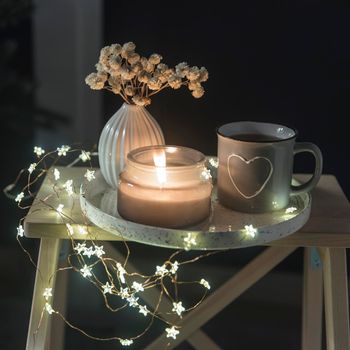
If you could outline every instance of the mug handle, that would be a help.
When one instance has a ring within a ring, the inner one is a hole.
[[[312,190],[317,184],[322,174],[323,160],[322,154],[318,146],[312,143],[306,142],[299,142],[295,144],[294,151],[294,155],[303,152],[309,152],[314,156],[315,160],[315,169],[313,174],[311,178],[305,183],[297,186],[291,185],[291,194],[298,194],[304,192],[308,192]]]

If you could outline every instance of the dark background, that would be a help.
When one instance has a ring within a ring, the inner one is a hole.
[[[349,99],[350,23],[349,3],[312,1],[214,1],[207,5],[202,2],[124,2],[105,0],[103,4],[102,29],[102,46],[118,42],[135,41],[139,53],[146,55],[157,52],[163,55],[165,64],[174,65],[185,60],[192,65],[205,66],[210,74],[204,97],[198,100],[194,99],[186,89],[164,91],[154,98],[149,110],[162,127],[167,143],[189,146],[208,154],[216,154],[216,126],[228,122],[242,120],[271,121],[295,127],[299,132],[299,141],[312,141],[320,147],[324,156],[324,173],[335,174],[348,197],[350,193],[348,158],[349,144],[348,118],[350,114]],[[37,103],[36,92],[41,87],[35,72],[35,48],[33,40],[33,16],[42,4],[39,0],[37,5],[29,1],[0,1],[0,110],[1,188],[11,182],[20,168],[28,166],[32,161],[32,150],[38,139],[37,135],[47,134],[46,143],[40,145],[46,149],[55,148],[65,142],[81,141],[63,131],[70,127],[74,117],[51,110]],[[267,284],[258,284],[248,296],[241,298],[206,326],[206,330],[226,350],[234,343],[237,349],[252,349],[262,342],[272,349],[296,349],[300,343],[300,316],[302,251],[298,251],[277,268],[276,277]],[[23,215],[9,199],[1,196],[0,336],[0,349],[20,349],[24,347],[34,273],[15,241],[17,220]],[[262,248],[252,248],[223,254],[198,265],[194,273],[211,272],[210,278],[217,286],[232,272],[230,268],[238,268],[259,252]],[[74,292],[69,299],[68,315],[78,319],[90,330],[104,334],[115,333],[118,321],[111,328],[100,319],[98,307],[87,300],[87,311],[77,301],[78,295]],[[96,344],[69,330],[66,335],[67,348],[104,349],[115,348],[115,344]],[[101,127],[123,102],[111,93],[86,90],[92,95],[103,94],[103,107]],[[168,252],[134,244],[132,246],[138,259],[155,266],[150,256],[166,256]],[[312,172],[313,160],[307,156],[297,156],[295,172]],[[56,40],[64,40],[69,38],[49,37],[47,49],[54,52]],[[71,8],[63,6],[60,19],[63,26]],[[26,246],[36,255],[37,242],[26,240]],[[53,100],[59,97],[61,87],[47,91]],[[69,45],[65,51],[57,52],[57,60],[71,54]],[[285,285],[295,287],[279,290],[283,276],[290,276]],[[70,67],[59,72],[63,84]],[[88,60],[97,61],[98,50]],[[228,335],[229,329],[236,329],[231,339]],[[86,85],[82,79],[75,84]],[[96,144],[97,139],[85,140]],[[92,65],[84,74],[94,70]],[[98,326],[92,322],[98,318]]]

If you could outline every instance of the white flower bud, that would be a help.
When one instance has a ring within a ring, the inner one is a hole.
[[[156,53],[152,54],[149,58],[149,62],[154,65],[155,65],[159,64],[162,59],[162,56]]]
[[[204,89],[205,88],[201,87],[197,89],[192,91],[192,93],[193,97],[197,98],[201,98],[204,94]]]

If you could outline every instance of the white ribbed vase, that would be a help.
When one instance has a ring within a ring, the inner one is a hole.
[[[123,170],[127,155],[132,149],[152,145],[161,145],[165,143],[163,134],[161,129],[157,122],[145,108],[141,106],[132,105],[124,103],[121,107],[109,120],[106,124],[101,133],[99,141],[98,150],[99,162],[101,171],[107,183],[115,189],[118,185],[118,179],[119,173]]]

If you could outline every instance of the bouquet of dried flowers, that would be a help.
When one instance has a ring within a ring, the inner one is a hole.
[[[188,87],[194,97],[199,98],[203,96],[204,92],[202,85],[208,78],[208,72],[205,67],[190,66],[185,62],[180,63],[173,68],[169,68],[166,64],[161,63],[162,56],[156,53],[152,54],[149,58],[142,57],[135,51],[136,45],[132,42],[128,42],[123,45],[115,44],[102,48],[100,54],[99,61],[96,65],[97,72],[89,74],[85,80],[91,89],[97,90],[106,89],[120,95],[126,103],[142,106],[148,106],[151,102],[150,97],[168,87],[175,89],[179,89],[183,85]]]

